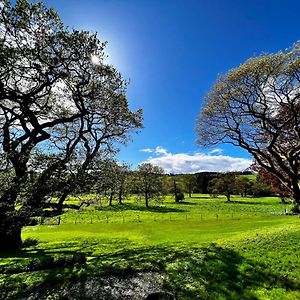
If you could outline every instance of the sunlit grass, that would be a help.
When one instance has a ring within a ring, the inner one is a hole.
[[[158,204],[152,203],[151,209],[145,209],[143,204],[131,199],[120,206],[109,207],[104,202],[101,207],[93,205],[79,211],[70,211],[61,217],[61,225],[42,225],[24,228],[23,239],[29,238],[39,240],[38,244],[24,249],[18,253],[3,254],[0,260],[0,283],[4,288],[3,293],[7,298],[10,292],[12,298],[34,291],[41,285],[52,286],[68,285],[83,278],[105,274],[124,274],[141,271],[156,272],[163,274],[165,287],[182,299],[300,299],[300,271],[298,267],[300,262],[298,246],[300,239],[300,220],[295,216],[284,216],[285,209],[289,210],[291,206],[279,204],[279,199],[274,197],[262,198],[249,198],[233,197],[233,202],[228,204],[223,197],[212,199],[207,195],[195,195],[195,197],[187,199],[185,203],[175,204],[171,196],[163,203]]]

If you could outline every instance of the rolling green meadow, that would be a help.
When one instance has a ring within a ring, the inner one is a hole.
[[[43,220],[43,225],[29,226],[23,229],[22,235],[25,245],[21,251],[14,253],[2,253],[0,261],[0,298],[5,299],[17,299],[31,295],[32,299],[72,299],[63,297],[62,288],[70,289],[77,282],[88,282],[97,278],[125,278],[136,275],[149,274],[160,278],[160,288],[175,295],[177,299],[300,299],[300,255],[299,251],[300,233],[300,220],[297,216],[288,214],[291,204],[280,204],[278,197],[248,198],[233,196],[232,203],[226,203],[225,197],[212,198],[208,195],[195,195],[176,205],[171,195],[162,203],[152,202],[150,208],[146,209],[143,204],[132,198],[123,204],[110,207],[104,202],[101,207],[95,203],[78,211],[71,210],[60,217],[60,226],[57,218]],[[91,299],[90,295],[82,294],[81,299]],[[77,199],[69,199],[69,203],[75,203]],[[85,200],[93,199],[93,195],[89,195]],[[56,298],[53,291],[60,291]]]

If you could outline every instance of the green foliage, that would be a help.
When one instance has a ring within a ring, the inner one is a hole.
[[[236,192],[240,193],[243,196],[251,195],[252,194],[253,182],[254,177],[248,177],[247,175],[245,176],[239,176],[237,177],[235,182],[236,188]]]
[[[221,174],[217,177],[212,179],[210,183],[210,187],[209,189],[211,193],[211,194],[215,195],[222,194],[226,196],[227,200],[227,202],[230,202],[230,196],[237,191],[236,177],[236,173],[224,173],[226,174]]]
[[[154,200],[160,203],[164,198],[165,192],[163,186],[163,180],[162,175],[164,174],[164,170],[162,168],[153,165],[149,163],[143,163],[138,166],[138,170],[134,174],[133,183],[134,189],[138,195],[138,199],[144,199],[147,208],[150,200]]]
[[[252,187],[252,191],[255,197],[256,196],[268,196],[273,194],[270,186],[261,175],[258,174],[256,178],[256,180]]]

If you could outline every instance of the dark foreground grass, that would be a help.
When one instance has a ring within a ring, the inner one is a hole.
[[[98,209],[88,208],[93,214],[111,214],[114,210],[126,215],[127,223],[116,218],[108,222],[67,224],[56,226],[38,226],[26,228],[23,233],[23,239],[32,239],[28,243],[28,247],[17,253],[2,253],[0,261],[0,298],[5,299],[13,299],[33,297],[32,299],[63,299],[61,292],[62,287],[70,291],[79,281],[81,288],[77,294],[69,295],[69,299],[95,299],[95,295],[85,288],[92,278],[103,278],[110,276],[125,278],[131,275],[144,273],[151,274],[161,274],[163,278],[162,288],[171,292],[179,299],[300,299],[300,255],[299,250],[300,232],[299,219],[295,216],[283,216],[273,215],[283,210],[276,198],[254,199],[234,199],[239,202],[227,205],[221,200],[210,200],[206,198],[187,199],[188,204],[176,205],[169,203],[150,210],[139,209],[139,205],[131,202],[123,207]],[[235,213],[243,211],[247,218],[214,218],[215,214],[230,216],[233,210]],[[213,216],[202,219],[194,217],[200,213]],[[73,219],[74,212],[64,217]],[[141,220],[135,220],[138,210]],[[159,214],[169,217],[159,219]],[[87,210],[77,214],[88,214]],[[155,222],[152,215],[157,217]],[[132,205],[134,209],[128,209]],[[187,213],[189,218],[185,219]]]

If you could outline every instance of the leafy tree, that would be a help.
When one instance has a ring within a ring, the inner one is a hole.
[[[226,196],[227,200],[227,202],[231,202],[230,196],[236,192],[236,174],[234,173],[224,173],[226,174],[221,174],[217,177],[216,177],[211,180],[209,189],[212,194],[221,194]]]
[[[175,177],[173,177],[173,190],[175,201],[176,203],[180,203],[179,202],[184,200],[184,195],[181,190],[180,187],[179,187]]]
[[[181,191],[183,191],[185,186],[184,185],[183,176],[185,175],[181,174],[172,174],[168,175],[165,175],[163,178],[163,191],[169,194],[173,194],[174,196],[175,202],[177,203],[183,200],[184,200],[184,193]]]
[[[104,196],[109,202],[109,205],[112,206],[112,201],[117,200],[119,204],[122,204],[123,199],[127,189],[126,186],[126,180],[128,176],[129,171],[129,167],[126,163],[121,164],[112,158],[108,158],[101,160],[94,163],[90,174],[89,175],[90,179],[89,181],[91,184],[90,190],[94,190],[96,194]]]
[[[286,203],[285,199],[291,197],[291,193],[289,189],[281,183],[281,181],[275,176],[260,166],[254,163],[252,167],[255,171],[257,171],[259,175],[269,187],[270,190],[281,198],[281,203]]]
[[[149,207],[149,201],[152,200],[160,201],[164,198],[164,193],[162,175],[164,174],[164,170],[161,167],[155,166],[149,163],[143,163],[138,166],[138,170],[135,174],[135,179],[134,186],[135,184],[135,189],[140,197],[144,198],[146,207]]]
[[[10,177],[0,196],[0,234],[1,248],[16,248],[21,246],[21,227],[29,223],[30,217],[42,214],[45,208],[50,206],[55,209],[55,203],[50,203],[51,195],[55,192],[59,199],[57,210],[61,208],[65,199],[85,177],[91,163],[94,159],[116,151],[116,143],[127,143],[130,133],[141,127],[142,114],[140,110],[136,112],[130,111],[125,94],[127,84],[115,68],[104,63],[105,54],[104,49],[106,44],[99,41],[97,35],[84,31],[71,30],[65,27],[53,9],[47,9],[42,2],[30,3],[25,0],[18,0],[14,5],[8,0],[3,0],[0,7],[0,148],[2,173]]]
[[[251,194],[252,190],[253,183],[248,177],[242,176],[238,176],[235,183],[237,192],[241,194],[241,196],[247,197],[246,196],[250,194]]]
[[[197,121],[198,142],[202,145],[214,145],[221,142],[228,143],[244,148],[253,156],[257,163],[270,173],[277,177],[282,184],[291,192],[296,204],[300,207],[299,169],[300,141],[300,100],[299,96],[300,80],[300,53],[298,44],[288,51],[252,58],[237,68],[229,71],[226,75],[219,77],[216,83],[206,98],[203,110]]]
[[[194,191],[197,187],[197,178],[196,174],[184,174],[182,175],[184,184],[185,190],[189,195],[190,199],[191,198]]]
[[[258,197],[263,196],[269,196],[273,194],[270,186],[262,174],[258,173],[256,177],[256,180],[252,187],[252,191],[254,196]]]

